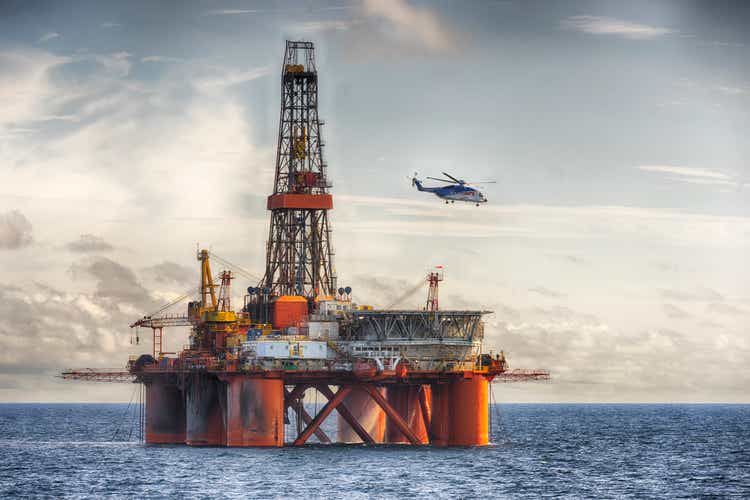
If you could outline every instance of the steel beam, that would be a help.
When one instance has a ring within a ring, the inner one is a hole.
[[[342,386],[314,418],[312,421],[293,442],[294,446],[303,446],[307,440],[330,414],[335,409],[340,405],[344,398],[351,390],[351,386]]]
[[[364,443],[369,444],[375,444],[375,441],[343,403],[337,409],[338,413],[342,416]],[[335,396],[327,385],[319,385],[315,388],[330,401]]]
[[[426,398],[425,387],[421,385],[419,393],[419,402],[423,420],[423,422],[429,437],[430,422],[431,418]]]
[[[401,417],[392,407],[378,390],[371,385],[363,384],[362,386],[371,396],[381,408],[385,411],[387,415],[410,442],[413,445],[420,445],[422,444],[420,440]]]
[[[293,391],[285,390],[285,395],[286,407],[291,407],[299,414],[306,425],[310,425],[313,419],[305,409],[303,404],[300,400],[299,404],[293,405]],[[321,428],[319,428],[314,431],[316,436],[322,443],[329,444],[332,443],[330,439]],[[302,385],[295,387],[295,390]],[[304,395],[300,394],[299,399]],[[310,386],[305,386],[304,390]]]

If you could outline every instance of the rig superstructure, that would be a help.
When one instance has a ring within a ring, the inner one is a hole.
[[[550,374],[544,370],[509,370],[503,353],[483,353],[483,310],[441,310],[438,305],[438,286],[443,277],[442,269],[434,269],[425,277],[430,289],[424,310],[379,309],[353,303],[349,287],[337,288],[328,211],[333,208],[318,115],[318,79],[312,42],[287,41],[281,78],[282,97],[274,189],[266,204],[271,214],[264,275],[248,288],[241,310],[232,310],[231,284],[236,272],[252,279],[252,275],[203,249],[198,251],[201,273],[198,299],[188,303],[186,315],[165,315],[163,309],[130,325],[153,330],[153,354],[131,359],[126,370],[66,370],[62,378],[105,381],[134,381],[145,385],[145,442],[152,444],[184,444],[196,446],[265,446],[304,445],[313,435],[321,443],[332,442],[320,425],[334,410],[338,411],[338,442],[395,443],[472,446],[489,444],[488,386],[491,381],[547,380]],[[179,353],[163,352],[163,328],[173,326],[190,326],[190,345]],[[328,402],[312,416],[304,406],[305,393],[318,391]],[[285,431],[289,408],[296,414],[296,436],[288,440]],[[211,260],[231,267],[213,277]]]

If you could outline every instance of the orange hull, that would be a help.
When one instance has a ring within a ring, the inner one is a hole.
[[[186,437],[185,405],[183,392],[175,385],[169,385],[157,379],[146,385],[146,412],[147,416],[145,428],[145,439],[147,444],[184,444]]]
[[[227,387],[227,416],[226,445],[234,447],[281,447],[284,443],[284,385],[280,379],[268,379],[248,378],[239,376],[230,378]]]

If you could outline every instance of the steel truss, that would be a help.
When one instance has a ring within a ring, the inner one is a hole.
[[[487,311],[420,311],[398,310],[373,310],[352,312],[351,320],[344,333],[344,337],[348,340],[390,340],[445,339],[471,341],[483,339],[483,329],[482,316]]]
[[[282,94],[274,189],[273,195],[300,194],[313,198],[327,195],[328,184],[322,150],[321,125],[318,115],[318,81],[314,58],[313,43],[287,41],[282,74]],[[296,206],[269,207],[272,211],[267,248],[266,270],[262,285],[269,289],[271,295],[302,295],[311,298],[319,294],[330,295],[335,293],[336,280],[333,270],[333,254],[327,210],[312,201],[313,209]]]

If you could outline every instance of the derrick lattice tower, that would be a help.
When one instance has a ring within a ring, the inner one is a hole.
[[[274,189],[268,200],[267,208],[271,211],[270,227],[267,248],[266,269],[262,285],[267,288],[271,296],[300,295],[311,299],[319,295],[334,295],[336,286],[328,211],[333,208],[332,197],[328,192],[330,185],[327,180],[320,121],[318,115],[318,75],[316,71],[313,42],[287,41],[282,71],[281,106],[275,174]]]

